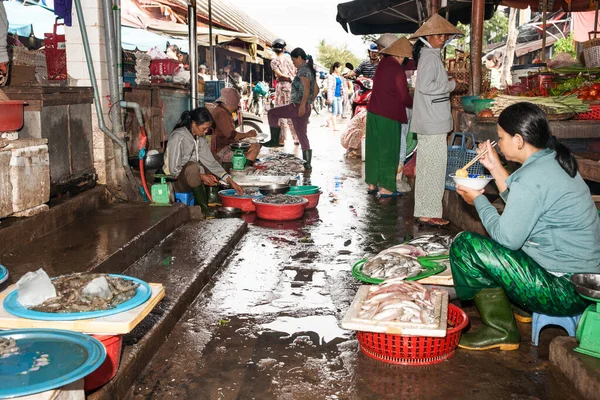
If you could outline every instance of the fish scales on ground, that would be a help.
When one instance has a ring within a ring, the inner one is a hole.
[[[407,244],[417,247],[424,253],[424,255],[433,256],[447,254],[451,245],[453,240],[453,236],[447,235],[430,234],[428,235],[423,235],[415,238],[407,242]]]
[[[105,274],[77,273],[75,274],[58,277],[52,280],[52,284],[56,287],[57,296],[47,300],[36,306],[30,307],[31,310],[42,312],[59,313],[84,312],[111,309],[132,298],[136,295],[138,283],[118,277],[113,277]],[[91,281],[101,277],[106,279],[110,291],[107,297],[84,294],[84,290]]]
[[[372,286],[362,306],[357,318],[379,322],[402,322],[429,325],[435,322],[435,309],[432,298],[438,291],[426,289],[423,285],[416,282],[406,281],[400,277],[396,277],[385,281],[377,286]]]
[[[259,203],[270,204],[298,204],[303,202],[304,198],[300,196],[294,196],[282,194],[277,194],[273,195],[269,195],[258,198],[255,201]]]
[[[304,161],[291,154],[285,153],[278,153],[260,160],[254,163],[254,169],[248,169],[248,175],[287,176],[294,176],[300,173],[304,172]]]

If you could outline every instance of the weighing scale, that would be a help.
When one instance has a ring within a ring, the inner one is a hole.
[[[247,160],[244,153],[247,152],[250,147],[250,143],[244,143],[240,142],[238,143],[234,143],[230,144],[230,148],[234,153],[232,157],[232,169],[238,171],[243,171],[245,168]]]
[[[578,293],[584,298],[595,303],[589,306],[584,312],[579,322],[576,333],[576,338],[580,345],[573,350],[580,353],[595,357],[600,359],[600,274],[574,274],[570,279]]]
[[[171,204],[173,194],[171,192],[170,186],[167,181],[167,179],[172,177],[170,175],[162,174],[155,174],[153,178],[159,178],[161,183],[156,183],[151,186],[152,205],[167,206]]]

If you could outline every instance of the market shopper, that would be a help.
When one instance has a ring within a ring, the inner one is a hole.
[[[229,145],[247,138],[254,138],[258,135],[254,129],[247,132],[240,132],[236,131],[232,114],[237,110],[241,96],[238,91],[232,88],[225,88],[221,90],[220,97],[212,104],[206,105],[214,121],[214,130],[211,142],[211,150],[216,160],[221,163],[232,161],[233,153]],[[252,143],[246,153],[247,165],[252,165],[256,159],[260,151],[260,144],[256,143]]]
[[[200,206],[204,215],[208,214],[208,199],[210,187],[217,187],[219,180],[224,181],[239,193],[243,193],[243,189],[239,186],[215,159],[211,152],[209,144],[204,136],[213,128],[213,119],[207,108],[200,107],[193,110],[183,112],[173,131],[168,138],[164,169],[165,173],[177,178],[173,185],[174,192],[193,192],[195,204]]]
[[[399,160],[401,133],[402,124],[408,123],[406,108],[412,108],[413,100],[409,93],[403,65],[407,63],[412,54],[412,45],[404,36],[381,51],[382,58],[374,78],[373,90],[371,98],[367,107],[365,171],[365,181],[369,185],[368,194],[375,194],[379,192],[379,197],[390,197],[400,195],[396,190],[396,177]]]
[[[336,62],[331,66],[328,81],[328,88],[327,92],[329,95],[327,99],[327,104],[331,106],[331,115],[328,121],[328,125],[333,131],[337,131],[337,117],[343,115],[343,100],[346,96],[346,83],[344,78],[342,78],[340,74],[341,66],[341,62]]]
[[[463,33],[441,16],[437,14],[429,18],[409,39],[417,39],[413,51],[414,59],[417,64],[417,81],[414,96],[413,116],[411,122],[411,131],[417,132],[418,150],[416,162],[416,174],[414,215],[422,223],[430,225],[445,225],[449,223],[442,218],[442,200],[445,188],[445,182],[447,158],[447,135],[453,128],[450,99],[451,92],[462,87],[463,83],[449,79],[441,58],[441,50],[446,45],[447,40]]]
[[[301,147],[306,170],[311,170],[312,151],[307,134],[307,128],[308,122],[311,112],[311,105],[317,95],[319,90],[316,80],[316,73],[313,62],[312,56],[306,54],[304,50],[300,48],[295,48],[290,54],[295,67],[297,68],[297,73],[292,82],[290,104],[273,108],[268,111],[268,119],[271,135],[270,141],[262,144],[267,147],[275,147],[279,145],[279,139],[281,131],[279,124],[280,118],[290,118],[294,126]]]
[[[499,347],[502,351],[518,349],[520,337],[509,302],[527,311],[557,316],[570,316],[580,314],[587,305],[573,288],[569,278],[574,273],[600,273],[600,220],[588,187],[577,171],[577,163],[571,152],[552,135],[544,112],[533,104],[524,102],[509,106],[500,115],[498,121],[498,145],[506,159],[523,165],[510,175],[502,165],[497,153],[488,140],[479,146],[479,151],[489,151],[479,161],[491,172],[506,207],[501,215],[483,194],[483,190],[475,190],[458,185],[457,192],[469,204],[474,205],[490,238],[471,232],[464,232],[458,235],[450,249],[450,259],[455,287],[460,300],[474,299],[484,326],[474,333],[463,334],[459,346],[476,351]]]
[[[288,105],[290,101],[292,81],[296,73],[296,69],[289,54],[285,53],[286,42],[282,39],[276,39],[272,45],[272,50],[276,53],[276,57],[271,62],[271,68],[277,80],[277,84],[275,90],[274,106]],[[299,145],[299,142],[291,120],[289,119],[280,119],[281,135],[278,143],[283,146],[286,138],[291,133],[295,145]]]
[[[361,62],[358,67],[348,73],[348,78],[355,77],[363,77],[373,79],[374,76],[379,63],[378,45],[374,43],[370,43],[367,49],[368,54],[369,58]]]

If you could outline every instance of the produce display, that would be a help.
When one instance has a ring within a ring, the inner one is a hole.
[[[585,103],[574,94],[564,96],[538,97],[528,97],[525,101],[533,103],[537,105],[548,114],[579,113],[587,112],[589,109],[589,105]],[[496,117],[508,106],[524,101],[523,97],[517,96],[499,95],[494,101],[491,110]]]

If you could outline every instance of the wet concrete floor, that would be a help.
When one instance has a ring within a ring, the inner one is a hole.
[[[361,161],[345,159],[339,141],[340,132],[333,132],[321,127],[324,117],[312,117],[309,132],[314,151],[311,183],[322,187],[324,193],[317,209],[307,213],[303,220],[280,223],[257,220],[249,214],[249,231],[220,270],[191,306],[166,342],[132,387],[129,399],[187,398],[192,399],[412,399],[573,399],[578,398],[564,379],[553,372],[548,361],[548,344],[552,337],[566,333],[557,329],[544,329],[538,348],[530,346],[530,325],[520,325],[523,346],[516,352],[471,352],[458,349],[452,358],[437,365],[412,367],[391,365],[368,358],[360,350],[354,332],[340,329],[340,323],[360,284],[351,274],[351,265],[365,254],[372,254],[402,241],[405,237],[440,230],[420,227],[412,221],[412,194],[398,198],[379,200],[366,194]],[[472,305],[465,305],[474,327],[480,324]]]

